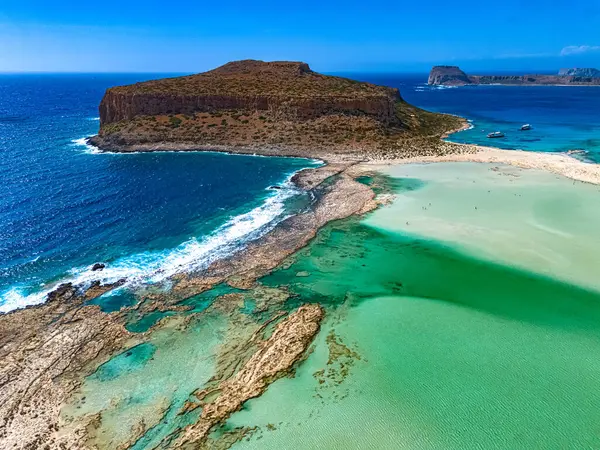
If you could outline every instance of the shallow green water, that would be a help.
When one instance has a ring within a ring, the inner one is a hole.
[[[393,204],[379,210],[365,219],[368,225],[381,229],[441,241],[477,258],[510,265],[600,290],[600,279],[597,275],[598,255],[600,251],[599,227],[600,219],[600,186],[581,183],[546,172],[489,164],[459,163],[441,164],[416,164],[390,167],[385,171],[399,183],[414,184],[411,180],[421,180],[421,185],[416,190],[400,186],[402,194],[397,197]]]
[[[437,199],[446,205],[436,216],[437,223],[449,229],[469,206],[463,183],[449,183],[448,177],[438,177],[439,171],[454,171],[454,176],[484,185],[490,167],[471,165],[438,165],[420,190],[405,191],[390,209],[382,208],[363,221],[349,221],[331,226],[289,269],[279,271],[263,281],[269,284],[287,284],[300,296],[296,301],[320,301],[330,305],[328,318],[308,360],[299,369],[295,378],[276,381],[262,397],[249,401],[245,409],[231,417],[226,428],[259,426],[252,438],[236,444],[235,448],[407,448],[411,449],[524,448],[600,448],[600,293],[556,279],[575,279],[580,266],[595,260],[595,254],[581,260],[573,254],[569,274],[550,277],[557,266],[537,264],[537,273],[523,268],[534,266],[529,258],[507,260],[519,253],[508,247],[499,252],[499,263],[491,263],[494,247],[481,237],[468,247],[446,230],[444,243],[401,230],[397,226],[418,217],[425,209],[398,208],[398,204]],[[534,172],[518,172],[507,187],[504,178],[492,170],[498,205],[511,203],[511,208],[475,222],[479,229],[503,230],[508,238],[519,229],[519,221],[539,205],[534,194],[543,202],[560,193],[564,180]],[[570,230],[570,220],[544,215],[553,233],[570,231],[578,253],[584,252],[588,229],[600,224],[597,220]],[[332,332],[361,358],[345,357],[328,365],[330,355],[326,337]],[[555,246],[545,235],[528,231],[529,245],[561,254],[564,242],[558,240]],[[590,194],[588,185],[570,189],[573,205]],[[513,182],[529,201],[509,202],[507,196],[513,196]],[[308,277],[297,277],[296,272],[310,272]],[[349,371],[346,377],[340,376],[343,367]],[[465,230],[455,226],[457,237]],[[463,222],[473,223],[467,215]],[[493,208],[494,199],[486,205]]]
[[[247,402],[213,437],[244,427],[257,428],[234,448],[272,449],[355,448],[459,449],[600,448],[600,282],[596,281],[597,253],[596,231],[600,225],[600,212],[587,210],[597,202],[597,188],[539,172],[474,164],[439,164],[427,166],[413,165],[390,170],[387,186],[398,193],[394,203],[366,216],[331,224],[307,247],[279,270],[261,280],[263,286],[287,288],[292,295],[282,307],[292,309],[305,302],[320,302],[328,312],[309,358],[298,367],[295,377],[278,380],[260,397]],[[214,374],[215,357],[222,342],[243,342],[278,305],[263,313],[265,289],[246,292],[234,315],[206,314],[205,308],[219,295],[238,291],[223,285],[183,302],[194,307],[195,319],[188,325],[189,313],[161,312],[133,318],[128,327],[133,331],[146,331],[159,319],[170,316],[165,326],[149,333],[148,341],[114,357],[89,377],[74,403],[62,411],[67,419],[101,412],[102,422],[95,441],[101,448],[111,448],[130,439],[142,420],[149,429],[133,448],[158,448],[172,432],[196,419],[201,409],[179,416],[183,403]]]

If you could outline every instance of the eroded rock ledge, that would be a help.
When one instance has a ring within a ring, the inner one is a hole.
[[[314,304],[302,306],[277,325],[271,337],[259,344],[258,349],[241,369],[231,378],[224,381],[214,388],[202,390],[195,393],[202,408],[202,413],[198,421],[184,429],[181,435],[174,443],[173,448],[197,448],[205,442],[211,429],[225,420],[234,412],[239,410],[244,402],[250,399],[261,395],[271,382],[289,372],[296,361],[300,359],[318,332],[324,312],[321,306]],[[218,394],[214,400],[204,403],[204,398]]]
[[[85,293],[68,283],[58,287],[50,296],[46,304],[0,315],[0,437],[1,447],[7,449],[84,448],[78,434],[59,434],[59,413],[61,405],[80,384],[82,378],[94,370],[89,362],[105,360],[121,348],[131,336],[114,316],[103,313],[97,306],[84,306],[84,302],[114,287],[95,284]]]

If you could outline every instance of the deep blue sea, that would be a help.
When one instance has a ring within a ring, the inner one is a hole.
[[[99,126],[97,107],[107,87],[160,77],[156,75],[111,74],[107,75],[0,75],[0,312],[42,301],[46,291],[59,281],[72,280],[83,282],[102,277],[105,282],[125,277],[134,282],[155,282],[186,268],[205,264],[268,230],[302,203],[301,194],[285,183],[295,171],[318,163],[302,159],[258,157],[207,153],[100,154],[84,144],[84,138],[97,132]],[[399,87],[405,100],[427,109],[465,116],[473,122],[473,129],[451,136],[454,141],[538,151],[586,150],[588,160],[600,161],[600,87],[471,87],[442,89],[425,86],[427,75],[352,74],[352,78]],[[504,131],[507,138],[491,140],[484,136],[490,131]],[[101,273],[89,271],[94,262],[108,263]],[[516,131],[524,123],[531,123],[535,129],[529,132]],[[285,186],[280,190],[268,189],[273,185]]]
[[[299,193],[285,183],[293,173],[317,162],[301,159],[198,153],[98,154],[84,144],[83,138],[96,133],[99,125],[97,107],[106,87],[157,77],[149,75],[0,75],[0,312],[41,301],[52,284],[65,279],[84,281],[100,278],[111,282],[126,276],[133,282],[159,281],[186,267],[204,264],[267,230],[284,217],[298,200]],[[107,263],[107,268],[100,272],[90,272],[90,265],[96,262]],[[283,185],[283,190],[268,189],[273,185]]]

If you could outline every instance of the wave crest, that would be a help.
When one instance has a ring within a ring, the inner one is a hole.
[[[262,204],[247,212],[231,218],[211,233],[200,238],[194,237],[174,248],[162,251],[142,252],[119,259],[109,264],[102,271],[92,271],[91,266],[72,269],[68,277],[46,290],[27,293],[24,287],[14,286],[0,295],[0,314],[31,305],[43,303],[48,295],[59,283],[70,282],[76,285],[87,286],[96,280],[102,283],[113,283],[123,279],[127,280],[123,287],[135,287],[144,284],[154,284],[163,282],[175,274],[203,269],[216,260],[230,255],[244,247],[249,242],[262,236],[272,229],[280,222],[290,216],[286,211],[286,201],[301,192],[291,183],[291,175],[280,190],[274,191]]]

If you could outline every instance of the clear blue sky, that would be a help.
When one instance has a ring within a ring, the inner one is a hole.
[[[437,0],[383,1],[323,0],[279,1],[133,0],[70,1],[58,0],[0,0],[0,71],[198,72],[234,59],[303,60],[319,71],[427,71],[432,64],[447,63],[459,64],[467,70],[549,70],[564,66],[600,66],[600,0],[504,0],[500,2],[450,2]]]

